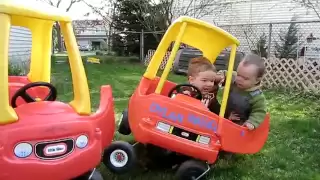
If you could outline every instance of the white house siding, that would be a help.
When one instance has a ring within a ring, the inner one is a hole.
[[[19,63],[28,61],[30,57],[31,53],[32,42],[31,33],[29,29],[21,27],[13,26],[10,31],[9,50],[9,60],[13,63]]]
[[[201,13],[196,14],[196,17],[211,23],[214,23],[218,25],[231,25],[235,24],[258,23],[281,22],[286,21],[290,21],[293,15],[297,15],[299,20],[311,20],[318,19],[316,13],[312,10],[308,10],[304,7],[302,7],[298,4],[291,1],[293,0],[222,0],[218,1],[214,1],[205,7],[207,8]],[[175,0],[179,5],[174,6],[180,8],[188,6],[191,0]],[[192,16],[194,15],[192,9],[197,8],[197,0],[192,0],[195,4],[189,8],[187,15]],[[177,8],[175,14],[182,15]],[[199,1],[205,2],[208,0],[200,0]]]
[[[93,48],[93,43],[98,42],[102,44],[106,44],[108,39],[107,40],[108,28],[108,24],[105,24],[103,21],[99,20],[91,20],[87,19],[89,20],[77,20],[73,21],[73,24],[77,40],[78,45],[83,46],[92,46]],[[100,48],[103,48],[103,45],[100,45]]]
[[[213,3],[204,10],[204,13],[209,12],[205,15],[196,17],[208,22],[218,25],[238,38],[241,42],[240,51],[249,52],[254,48],[256,42],[262,33],[269,35],[269,23],[278,22],[289,22],[293,16],[297,17],[296,21],[306,21],[319,20],[319,18],[313,10],[303,7],[296,3],[292,2],[292,0],[222,0],[217,3]],[[312,33],[316,37],[320,37],[320,22],[314,22],[312,23],[299,23],[299,32],[301,36],[300,40],[302,44],[301,49],[306,42],[306,37]],[[281,30],[285,30],[289,25],[289,23],[281,23],[279,24],[272,24],[272,38],[271,51],[274,51],[274,42],[280,40],[278,35]],[[180,8],[189,4],[190,0],[181,1],[177,0],[181,4]],[[189,11],[187,15],[189,16],[193,16],[193,11]],[[176,17],[180,15],[176,10]],[[253,25],[244,25],[246,24],[255,24]]]

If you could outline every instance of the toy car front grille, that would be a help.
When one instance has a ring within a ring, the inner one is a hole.
[[[63,158],[64,157],[71,153],[74,149],[74,141],[71,139],[63,139],[65,140],[50,141],[44,142],[40,142],[35,145],[35,153],[38,158],[48,160]]]
[[[177,127],[173,127],[172,132],[171,130],[171,134],[175,135],[179,137],[193,141],[197,141],[198,135],[198,134],[193,133]]]
[[[197,142],[201,144],[209,145],[207,144],[209,144],[211,140],[209,136],[199,135],[195,133],[190,132],[180,128],[176,127],[173,126],[164,122],[159,121],[157,124],[156,129],[165,133],[169,133],[176,136],[189,140]]]

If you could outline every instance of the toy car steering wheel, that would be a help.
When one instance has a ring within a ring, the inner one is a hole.
[[[16,102],[18,98],[19,97],[23,98],[25,102],[29,103],[33,102],[37,102],[37,100],[31,97],[27,92],[28,89],[35,87],[40,87],[38,86],[46,87],[50,90],[48,95],[42,100],[45,101],[52,101],[56,100],[57,96],[57,91],[55,87],[51,84],[46,82],[32,82],[34,83],[30,83],[24,86],[17,91],[12,98],[11,103],[12,107],[15,108],[17,107],[17,103]]]
[[[183,94],[183,91],[187,90],[182,88],[184,87],[189,87],[193,88],[193,92],[196,92],[194,93],[196,94],[191,96],[199,100],[202,100],[202,94],[200,90],[196,87],[194,85],[188,84],[178,84],[180,85],[176,85],[174,88],[173,87],[170,91],[168,95],[170,98],[173,95],[175,91],[178,93]]]

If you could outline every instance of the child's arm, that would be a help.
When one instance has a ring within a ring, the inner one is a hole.
[[[221,86],[225,86],[225,82],[227,73],[227,70],[222,70],[218,71],[216,79],[215,78],[215,83],[217,84],[221,84]],[[236,70],[235,72],[234,70],[232,74],[231,82],[232,84],[235,80],[235,78],[237,74]]]
[[[257,128],[263,121],[266,115],[267,111],[266,104],[266,100],[263,94],[260,94],[260,95],[253,97],[251,101],[252,107],[251,112],[248,119],[245,123],[244,125],[248,127],[251,130]]]

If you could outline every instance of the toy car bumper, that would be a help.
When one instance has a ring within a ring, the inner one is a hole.
[[[177,152],[188,156],[208,162],[209,164],[213,164],[216,160],[219,152],[220,145],[214,145],[210,144],[206,145],[202,144],[179,137],[172,134],[162,132],[154,128],[146,127],[149,125],[145,124],[140,124],[139,126],[140,132],[144,132],[142,137],[135,137],[137,141],[144,143],[152,144],[158,146],[162,147],[162,148]]]
[[[59,159],[50,160],[40,159],[34,156],[27,158],[8,158],[4,157],[1,161],[1,167],[3,167],[0,173],[0,179],[13,180],[23,179],[24,180],[62,180],[71,179],[79,176],[95,168],[99,163],[101,159],[101,146],[99,141],[96,141],[84,149],[75,148],[71,154],[63,158]],[[25,165],[28,164],[28,166]]]

